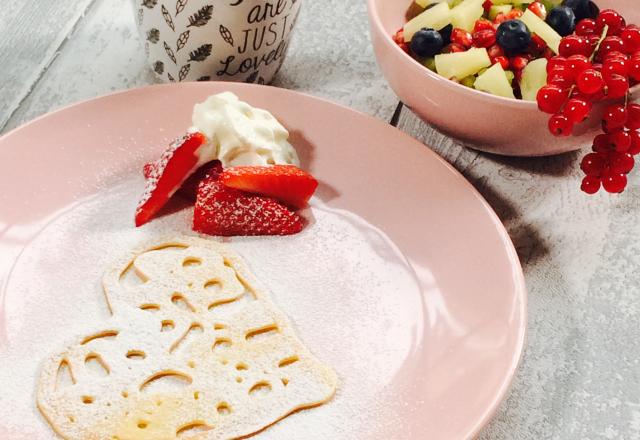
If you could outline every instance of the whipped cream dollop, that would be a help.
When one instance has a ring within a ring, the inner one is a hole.
[[[251,165],[292,164],[298,166],[299,160],[296,151],[288,141],[289,133],[281,123],[268,111],[254,107],[242,101],[234,94],[230,92],[224,92],[216,95],[212,95],[203,102],[195,105],[192,117],[193,130],[199,131],[207,137],[211,145],[215,158],[221,161],[224,167]]]

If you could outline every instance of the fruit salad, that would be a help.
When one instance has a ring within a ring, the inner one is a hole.
[[[255,108],[239,100],[237,96],[227,92],[209,97],[205,102],[194,106],[193,125],[184,136],[172,143],[158,159],[145,165],[142,170],[147,185],[135,213],[135,226],[142,226],[160,214],[163,208],[175,194],[194,203],[193,230],[205,234],[221,236],[288,235],[300,232],[305,225],[305,221],[298,211],[306,206],[318,186],[316,178],[300,168],[297,153],[288,140],[288,132],[268,111]]]
[[[575,32],[577,23],[586,18],[595,19],[600,11],[594,2],[587,0],[547,0],[533,1],[511,0],[416,0],[412,10],[416,14],[394,35],[394,40],[401,48],[426,67],[442,76],[471,88],[506,98],[534,101],[540,88],[546,84],[548,61],[560,53],[562,38]]]

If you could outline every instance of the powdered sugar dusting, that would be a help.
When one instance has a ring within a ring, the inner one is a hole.
[[[245,258],[258,279],[270,290],[274,301],[291,319],[301,339],[319,359],[333,367],[339,375],[338,392],[333,400],[324,406],[292,415],[257,436],[261,439],[355,439],[402,421],[388,412],[390,406],[402,407],[402,403],[383,400],[383,392],[405,366],[415,346],[414,330],[423,322],[423,307],[418,286],[412,271],[396,248],[381,232],[352,214],[333,210],[315,201],[307,214],[312,221],[300,234],[284,237],[244,237],[224,240]],[[192,211],[187,209],[151,222],[139,229],[133,228],[133,212],[142,182],[142,178],[133,178],[74,206],[56,218],[24,251],[13,270],[7,286],[5,305],[7,344],[0,346],[0,387],[3,391],[2,401],[12,403],[0,405],[0,433],[8,432],[8,438],[50,439],[56,438],[35,407],[34,386],[42,360],[60,347],[60,342],[82,334],[88,324],[105,319],[109,314],[99,285],[106,267],[131,248],[148,239],[190,233]]]

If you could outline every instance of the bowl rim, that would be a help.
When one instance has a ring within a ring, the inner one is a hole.
[[[437,74],[424,66],[400,48],[386,31],[379,16],[376,4],[376,0],[367,0],[368,10],[370,22],[376,26],[378,32],[383,34],[385,43],[392,46],[392,50],[396,51],[403,57],[410,60],[410,65],[415,70],[417,67],[423,74],[450,89],[466,93],[478,98],[482,98],[496,101],[496,103],[513,107],[523,110],[534,110],[539,111],[536,101],[528,101],[521,99],[515,99],[507,98],[480,91],[455,82]],[[629,89],[629,94],[634,95],[640,92],[640,83]],[[605,103],[611,101],[615,101],[618,99],[608,99],[597,103]]]

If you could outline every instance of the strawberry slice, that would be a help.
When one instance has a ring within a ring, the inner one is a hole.
[[[220,177],[221,182],[228,187],[275,198],[289,206],[296,208],[304,207],[315,191],[318,185],[316,179],[310,174],[293,165],[274,165],[272,166],[239,166],[226,169]]]
[[[176,194],[186,199],[187,200],[195,202],[197,195],[198,186],[201,181],[211,173],[215,173],[216,177],[223,173],[223,168],[221,162],[217,160],[215,160],[205,164],[200,167],[186,180],[182,184]],[[149,179],[152,171],[155,166],[155,162],[151,162],[144,165],[143,172],[145,179]]]
[[[200,183],[194,212],[193,229],[198,232],[211,235],[226,236],[285,235],[295,234],[301,231],[304,225],[304,219],[274,199],[244,192],[227,187],[218,180],[218,176],[213,175],[206,178]]]
[[[144,165],[144,174],[147,179],[144,193],[136,211],[135,218],[135,226],[140,226],[151,220],[181,186],[185,180],[203,164],[212,160],[210,149],[205,136],[199,132],[191,133],[173,142],[156,163]]]

